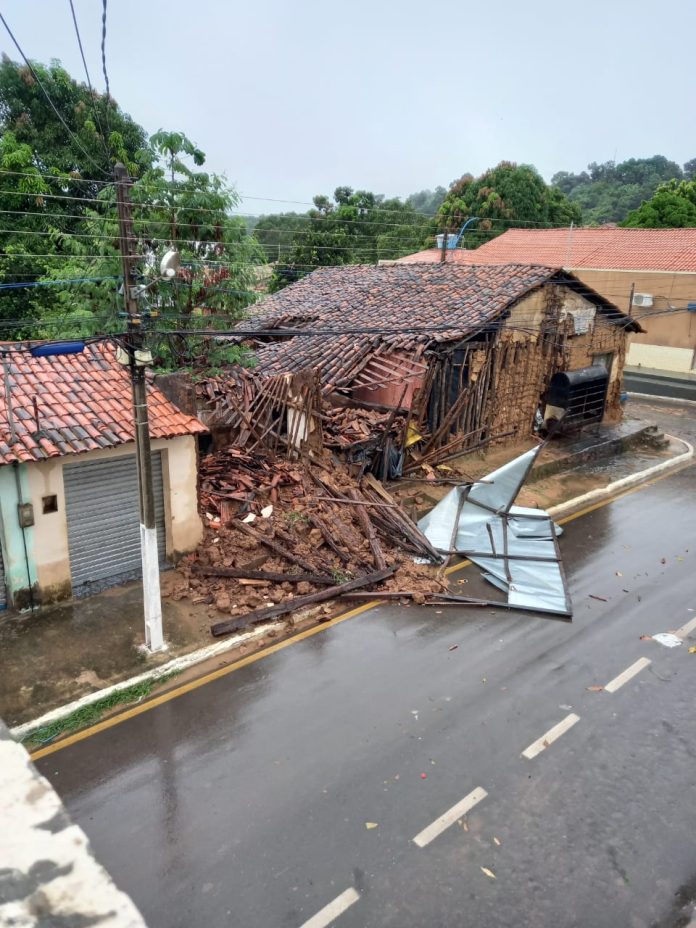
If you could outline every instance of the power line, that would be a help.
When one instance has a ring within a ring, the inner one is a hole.
[[[106,94],[105,97],[105,119],[107,131],[107,140],[110,147],[109,103],[110,99],[110,86],[106,60],[106,46],[107,24],[107,0],[103,0],[102,13],[102,27],[101,46],[102,66],[105,83]]]
[[[89,154],[67,124],[58,110],[49,94],[32,65],[24,53],[2,13],[0,11],[0,18],[7,32],[36,82],[42,91],[53,111],[73,141],[87,158],[96,168],[99,172],[106,173],[94,160]]]
[[[109,151],[107,147],[102,126],[95,105],[95,96],[83,47],[75,10],[73,0],[69,0],[70,8],[75,32],[90,94],[91,107],[94,114],[96,123],[102,140],[107,158],[109,158]]]

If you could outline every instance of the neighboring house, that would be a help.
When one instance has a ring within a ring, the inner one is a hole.
[[[696,372],[696,228],[644,229],[611,227],[605,228],[511,229],[474,250],[457,249],[446,252],[447,263],[466,264],[534,263],[564,267],[621,309],[634,314],[646,331],[633,339],[627,362],[631,366],[685,373]],[[436,248],[401,258],[399,263],[438,262],[442,254]]]
[[[0,603],[24,607],[93,592],[140,576],[140,543],[138,485],[135,455],[130,371],[116,361],[113,345],[92,343],[79,354],[35,358],[22,345],[0,345]],[[160,557],[163,564],[196,547],[203,534],[197,503],[197,435],[207,430],[197,419],[181,412],[155,388],[149,388],[148,395]]]
[[[642,331],[637,323],[573,275],[557,268],[524,265],[464,266],[453,262],[442,264],[401,264],[321,268],[256,305],[251,319],[242,325],[270,330],[254,347],[260,375],[275,376],[312,368],[319,372],[324,395],[355,406],[400,410],[407,415],[399,453],[451,447],[454,435],[457,448],[468,448],[487,441],[517,441],[530,435],[552,374],[597,364],[609,371],[605,405],[599,407],[599,418],[620,419],[621,376],[630,333]],[[291,335],[299,329],[311,331],[310,335]]]

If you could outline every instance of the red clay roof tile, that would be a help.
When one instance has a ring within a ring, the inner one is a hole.
[[[12,444],[4,383],[4,373],[0,367],[0,464],[36,460],[110,447],[134,440],[131,388],[129,371],[116,361],[114,347],[102,344],[90,344],[80,354],[35,358],[27,351],[5,345],[14,427],[17,440]],[[169,438],[208,431],[198,419],[180,412],[155,386],[147,385],[151,438]],[[36,431],[33,400],[37,401],[40,432]]]
[[[598,228],[512,229],[473,250],[457,249],[447,252],[447,263],[463,265],[504,264],[508,263],[541,264],[572,269],[603,269],[677,272],[696,272],[696,228],[670,229],[640,229],[611,227]],[[398,264],[438,263],[442,253],[436,249],[431,249],[400,258]]]

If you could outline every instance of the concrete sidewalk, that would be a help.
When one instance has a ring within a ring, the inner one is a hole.
[[[0,716],[13,728],[28,722],[56,708],[116,684],[137,678],[184,655],[202,654],[200,660],[209,659],[200,649],[210,649],[215,644],[210,634],[211,605],[176,599],[170,595],[179,575],[174,570],[162,575],[164,629],[168,650],[151,656],[142,649],[143,633],[142,592],[139,581],[86,599],[50,607],[31,615],[15,615],[0,619]],[[549,473],[522,490],[521,503],[549,508],[675,457],[686,449],[679,442],[662,451],[638,446],[621,455],[591,460],[581,457],[584,447],[596,445],[596,436],[587,435],[577,443],[570,442],[569,454],[581,455],[572,471]],[[304,619],[272,628],[259,628],[236,644],[226,638],[210,656],[216,657],[223,652],[226,661],[266,645],[283,633],[288,634],[317,622],[314,614]],[[489,473],[492,462],[467,458],[467,466],[477,466]],[[553,448],[548,456],[554,472],[558,470],[559,449]],[[635,433],[639,425],[629,426],[621,428],[622,435]],[[346,604],[338,600],[333,606],[335,612],[346,610]],[[662,428],[671,423],[663,416]],[[177,672],[185,661],[175,665]]]

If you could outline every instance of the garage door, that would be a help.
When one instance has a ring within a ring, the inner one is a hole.
[[[138,479],[135,455],[113,459],[65,465],[63,469],[73,596],[84,596],[141,576]],[[159,557],[161,565],[165,566],[166,544],[161,454],[153,454],[153,476]]]

